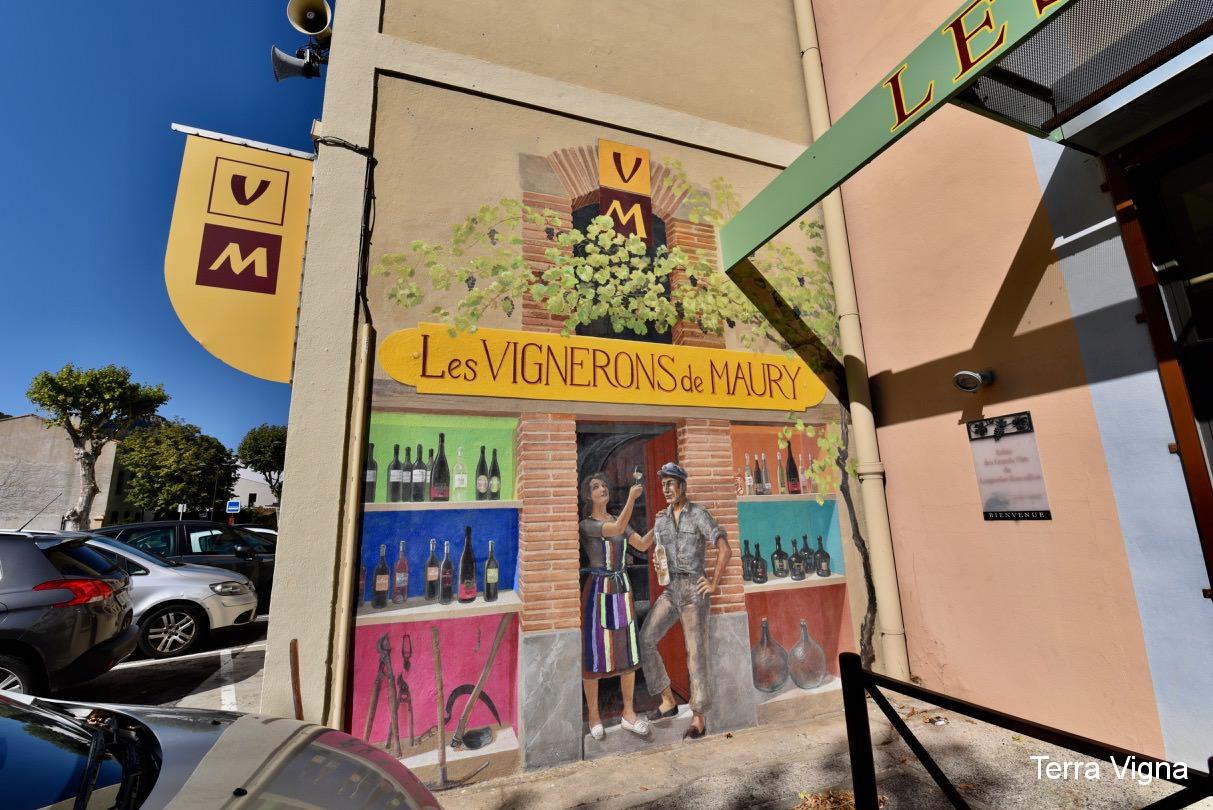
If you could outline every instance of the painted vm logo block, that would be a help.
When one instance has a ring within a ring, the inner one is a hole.
[[[289,178],[289,172],[276,168],[217,156],[215,161],[208,204],[208,213],[276,225],[283,225]]]
[[[276,292],[282,238],[277,235],[207,223],[204,227],[195,284],[272,295]]]

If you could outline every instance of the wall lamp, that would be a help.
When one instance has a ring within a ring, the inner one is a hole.
[[[954,386],[961,391],[968,393],[976,393],[979,389],[991,385],[994,380],[994,373],[990,371],[974,371],[962,370],[953,375],[952,380]]]

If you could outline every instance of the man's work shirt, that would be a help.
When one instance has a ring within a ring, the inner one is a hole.
[[[707,545],[715,545],[718,540],[726,537],[726,531],[719,526],[706,508],[698,504],[687,501],[676,520],[673,515],[673,506],[669,505],[657,515],[654,526],[655,540],[665,548],[668,567],[671,574],[681,574],[695,576],[705,576],[705,554]]]

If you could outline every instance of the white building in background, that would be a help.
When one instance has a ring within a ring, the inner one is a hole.
[[[231,497],[239,499],[242,507],[278,507],[278,500],[274,495],[262,475],[251,469],[242,466],[238,470],[238,479],[233,488]]]

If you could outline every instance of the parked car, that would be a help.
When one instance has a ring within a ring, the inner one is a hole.
[[[131,653],[138,641],[127,573],[87,545],[88,535],[80,533],[38,533],[0,531],[0,688],[37,695],[97,677]]]
[[[347,734],[301,721],[207,710],[94,704],[53,700],[0,692],[0,769],[0,794],[4,808],[76,807],[157,810],[168,807],[245,808],[274,807],[438,810],[441,805],[416,777],[393,756]]]
[[[96,529],[93,533],[115,539],[127,545],[174,561],[219,567],[242,574],[255,584],[260,612],[268,609],[272,585],[276,544],[270,539],[242,529],[211,521],[181,521],[160,521],[112,526]]]
[[[276,544],[278,535],[277,529],[249,524],[239,525],[236,527],[263,536]]]
[[[221,568],[177,562],[123,543],[110,537],[94,536],[89,542],[89,546],[110,557],[130,576],[135,621],[139,628],[139,648],[146,655],[155,659],[187,654],[203,643],[210,631],[248,623],[256,616],[257,598],[254,583],[243,575]]]

